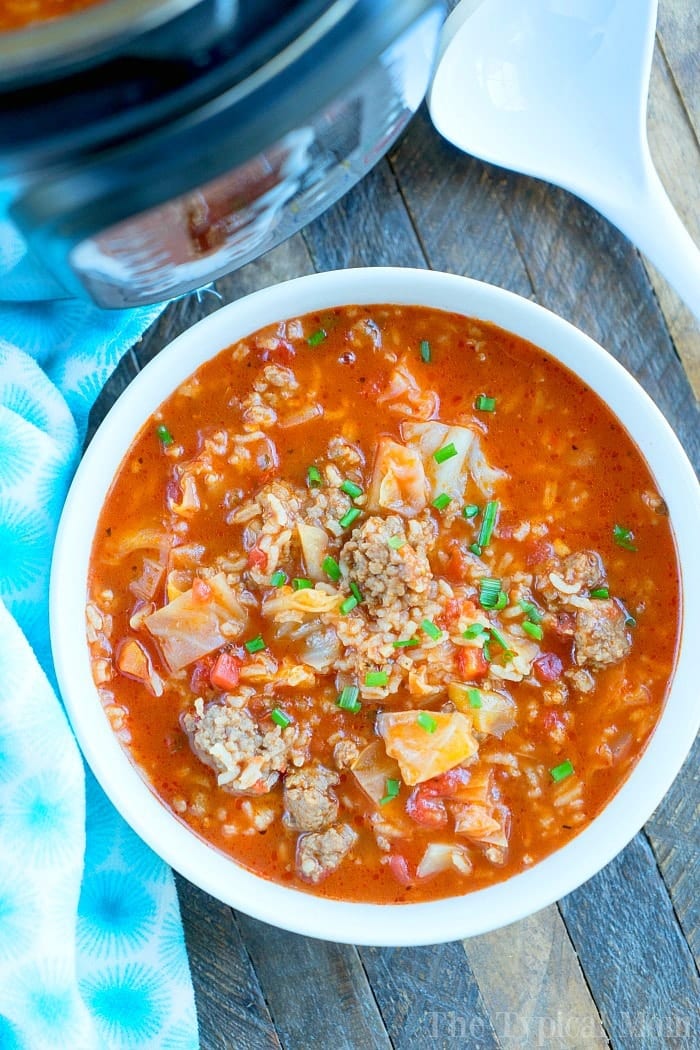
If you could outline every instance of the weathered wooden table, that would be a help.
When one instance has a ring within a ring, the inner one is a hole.
[[[587,1047],[611,1045],[622,1050],[658,1050],[662,1047],[700,1049],[700,984],[697,970],[700,947],[700,747],[698,743],[665,800],[640,834],[604,871],[556,905],[503,930],[466,941],[415,949],[358,948],[312,940],[280,931],[235,912],[180,879],[178,884],[198,1008],[203,1049],[258,1050],[282,1046],[287,1050],[456,1047],[473,1048]],[[484,279],[534,299],[564,316],[606,346],[640,381],[675,428],[697,470],[700,463],[700,415],[693,390],[700,396],[700,330],[689,313],[622,235],[588,207],[564,192],[490,167],[457,152],[438,138],[423,108],[386,160],[329,213],[266,257],[216,284],[224,303],[264,285],[313,271],[346,266],[390,264],[440,269]],[[700,8],[697,0],[661,0],[649,119],[652,150],[670,194],[700,244]],[[215,296],[207,294],[173,303],[120,367],[96,405],[93,424],[142,364],[179,332],[220,305]]]

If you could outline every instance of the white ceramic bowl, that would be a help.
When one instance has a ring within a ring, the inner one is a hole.
[[[135,831],[177,871],[217,898],[261,920],[305,935],[354,943],[381,945],[417,945],[451,940],[492,930],[541,909],[576,888],[610,861],[638,831],[665,794],[689,750],[700,723],[700,707],[697,703],[697,663],[691,641],[700,638],[700,559],[697,536],[700,519],[700,488],[681,446],[655,405],[623,368],[596,343],[559,317],[514,294],[466,278],[427,271],[381,268],[339,271],[304,277],[256,293],[225,307],[185,332],[153,359],[117,401],[91,442],[73,482],[59,528],[52,569],[50,615],[55,670],[70,719],[86,759],[110,799]],[[681,563],[683,635],[673,683],[660,721],[642,757],[625,784],[601,814],[572,841],[534,867],[499,884],[463,896],[430,903],[399,905],[368,905],[332,901],[284,887],[251,874],[200,840],[159,802],[119,744],[102,709],[91,675],[84,616],[89,555],[99,512],[113,476],[137,431],[163,399],[202,362],[259,328],[279,320],[339,305],[385,303],[424,305],[490,321],[537,344],[574,371],[610,405],[643,452],[670,512]]]

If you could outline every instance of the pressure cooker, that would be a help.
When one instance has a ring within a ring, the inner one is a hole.
[[[50,274],[58,296],[81,296],[109,309],[161,301],[197,288],[257,257],[308,223],[354,185],[389,148],[419,105],[427,88],[445,7],[439,0],[132,0],[106,0],[75,15],[0,35],[0,188],[35,260]]]

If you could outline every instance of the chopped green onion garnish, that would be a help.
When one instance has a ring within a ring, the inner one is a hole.
[[[397,797],[400,791],[400,780],[391,778],[386,780],[385,788],[386,794],[380,799],[379,804],[383,806],[392,801]]]
[[[359,517],[362,512],[360,508],[355,507],[350,509],[340,518],[339,522],[340,526],[344,528],[348,527]]]
[[[410,639],[397,640],[392,643],[393,647],[398,648],[403,648],[416,647],[420,644],[418,639],[414,638],[408,638]]]
[[[466,639],[473,639],[484,633],[486,629],[482,624],[474,623],[469,626],[463,633],[463,637]]]
[[[420,712],[417,717],[417,724],[428,733],[434,733],[437,727],[437,721],[431,715],[426,712]]]
[[[480,578],[479,602],[482,607],[488,609],[495,608],[501,592],[501,583],[500,579],[485,577]]]
[[[361,704],[358,699],[359,695],[359,688],[356,686],[344,686],[337,698],[336,703],[338,707],[356,714],[361,708]]]
[[[475,404],[475,408],[480,411],[489,412],[494,412],[496,405],[496,398],[485,395],[479,395],[476,399]]]
[[[470,551],[477,556],[480,556],[482,553],[482,548],[476,543],[472,543],[469,547]]]
[[[502,591],[498,596],[498,597],[494,606],[494,610],[500,611],[508,605],[508,596]]]
[[[338,562],[332,556],[328,555],[325,558],[322,564],[322,569],[330,579],[336,582],[341,578],[341,571]]]
[[[615,524],[613,528],[613,537],[616,544],[625,549],[631,551],[636,551],[637,547],[632,542],[634,536],[632,530],[618,524]]]
[[[631,614],[627,613],[625,620],[625,625],[629,627],[637,627],[637,621]]]
[[[490,646],[490,636],[489,634],[483,644],[482,650],[484,658],[487,662],[491,662],[492,658]]]
[[[596,599],[609,599],[609,589],[605,587],[593,589],[590,593],[590,597]]]
[[[307,341],[308,345],[314,347],[319,345],[323,341],[327,338],[327,332],[322,328],[321,328],[308,337]]]
[[[490,501],[486,503],[477,542],[480,548],[487,546],[491,539],[498,515],[499,505],[499,501]]]
[[[480,509],[478,505],[468,504],[463,509],[463,515],[466,519],[470,519],[478,515]]]
[[[292,582],[292,586],[295,591],[307,589],[311,589],[313,586],[312,582],[308,579],[304,578],[294,578]]]
[[[358,604],[363,601],[363,596],[356,582],[352,581],[349,586],[351,591],[353,595],[356,599]]]
[[[430,344],[428,340],[421,340],[420,345],[420,352],[421,358],[425,363],[429,363],[431,360],[431,349]]]
[[[307,471],[307,482],[309,487],[319,487],[322,483],[322,476],[319,469],[314,465],[310,465]]]
[[[452,441],[446,445],[438,449],[433,453],[433,457],[438,464],[440,464],[458,455],[457,449]]]
[[[398,550],[405,545],[406,541],[405,539],[399,536],[393,536],[388,539],[388,546],[394,550]]]
[[[162,424],[157,426],[155,432],[158,439],[162,445],[167,446],[173,444],[174,438],[166,425]]]
[[[388,683],[388,673],[385,671],[377,671],[375,672],[367,672],[365,679],[365,685],[368,687],[385,687]]]
[[[440,639],[442,636],[442,632],[440,628],[436,626],[433,622],[427,619],[424,619],[421,624],[422,629],[431,639],[436,640]]]
[[[550,775],[555,782],[558,782],[566,778],[574,773],[574,767],[570,760],[567,760],[550,770]]]
[[[342,615],[346,615],[347,614],[358,605],[358,600],[354,595],[350,595],[340,604],[339,610]]]
[[[285,572],[281,570],[277,570],[270,578],[270,585],[274,587],[279,587],[287,582],[287,576]]]
[[[540,625],[526,620],[521,625],[526,634],[530,636],[533,639],[539,641],[543,639],[543,630]]]
[[[266,644],[260,634],[252,639],[249,640],[244,643],[246,649],[251,655],[267,648]]]
[[[340,486],[341,491],[342,491],[354,499],[362,495],[363,491],[361,487],[348,479],[346,479]]]
[[[470,707],[478,709],[482,707],[482,700],[480,691],[476,688],[471,687],[467,689],[467,693]]]
[[[432,501],[432,506],[439,511],[445,510],[453,498],[448,493],[441,493]]]
[[[510,651],[506,640],[504,636],[499,629],[494,626],[492,626],[490,630],[490,635],[504,651]]]
[[[533,603],[523,599],[521,599],[518,604],[531,622],[535,624],[541,622],[543,615],[537,607]]]
[[[292,720],[285,712],[278,708],[274,708],[271,712],[270,716],[273,722],[281,728],[285,728],[291,724]]]

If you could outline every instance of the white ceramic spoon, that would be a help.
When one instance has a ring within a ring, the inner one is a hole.
[[[500,166],[537,177],[572,191],[606,216],[635,243],[672,284],[696,316],[700,319],[700,253],[667,197],[650,156],[646,131],[646,103],[654,42],[657,0],[481,0],[463,0],[447,21],[443,33],[442,52],[427,103],[437,131],[461,149]]]

